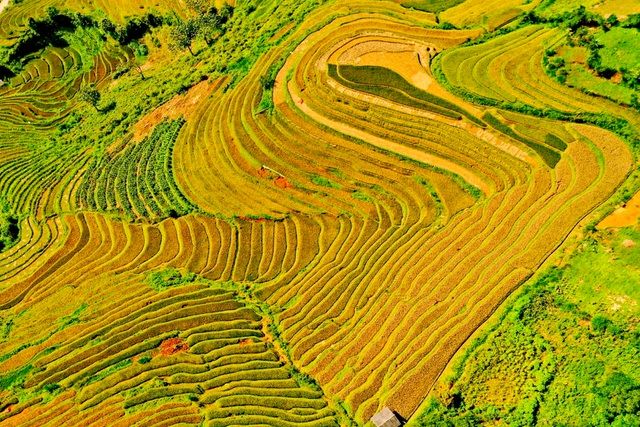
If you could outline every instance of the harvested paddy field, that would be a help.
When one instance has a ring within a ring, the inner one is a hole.
[[[581,425],[569,412],[562,413],[561,386],[554,382],[553,406],[540,406],[544,395],[524,392],[518,367],[480,352],[499,330],[514,331],[505,314],[541,298],[536,283],[578,289],[584,301],[616,311],[603,321],[592,307],[570,314],[596,329],[595,341],[616,325],[624,338],[605,343],[609,351],[591,380],[609,382],[617,347],[626,346],[638,318],[636,293],[605,272],[594,291],[579,280],[590,273],[585,245],[626,250],[619,263],[629,281],[638,275],[635,252],[638,212],[640,121],[633,70],[616,70],[618,83],[636,99],[627,103],[565,83],[556,53],[606,26],[636,31],[640,18],[624,4],[625,19],[605,19],[591,2],[571,13],[550,11],[548,2],[340,0],[328,1],[273,1],[95,2],[11,2],[0,14],[0,289],[0,425],[178,425],[371,426],[378,412],[415,425],[537,425],[535,403],[547,421]],[[527,354],[533,378],[570,369],[547,361],[546,343]],[[593,422],[634,422],[633,412],[613,409]],[[623,369],[629,390],[640,384],[638,365]],[[597,392],[606,399],[622,389],[603,385]],[[486,368],[480,386],[467,378]],[[630,57],[624,41],[615,55]],[[546,281],[550,267],[564,272]],[[608,273],[605,256],[593,258]],[[543,327],[527,323],[533,337]]]

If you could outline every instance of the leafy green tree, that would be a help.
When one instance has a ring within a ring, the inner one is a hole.
[[[628,16],[626,20],[621,24],[622,27],[627,28],[635,28],[640,29],[640,14],[633,14]]]
[[[143,80],[146,78],[141,67],[145,60],[149,52],[148,47],[143,43],[136,41],[134,41],[129,44],[134,53],[133,65],[139,73]]]
[[[227,3],[220,9],[218,15],[220,18],[222,24],[226,23],[233,15],[234,9],[232,6]]]
[[[619,23],[618,17],[614,14],[611,14],[603,23],[603,30],[606,31],[610,30],[613,27],[617,26]]]
[[[89,104],[98,110],[98,105],[101,99],[101,95],[94,84],[90,84],[84,87],[79,93],[81,100]]]
[[[194,55],[191,46],[193,41],[198,34],[198,27],[193,20],[184,21],[179,19],[173,26],[170,33],[171,41],[171,46],[175,49],[182,50],[187,49],[193,57]]]
[[[222,32],[222,26],[220,17],[217,15],[217,11],[214,7],[210,12],[199,17],[197,19],[198,32],[208,46],[211,46],[215,40]]]

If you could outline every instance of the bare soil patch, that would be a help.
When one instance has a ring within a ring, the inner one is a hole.
[[[200,104],[203,101],[214,91],[221,86],[223,80],[219,79],[213,82],[204,81],[199,83],[188,90],[185,94],[176,96],[147,115],[134,125],[133,132],[133,141],[140,141],[150,134],[154,127],[164,119],[176,119],[182,116],[188,120]]]
[[[275,179],[274,182],[275,185],[280,188],[285,189],[293,188],[293,185],[285,178],[281,176]]]
[[[187,342],[181,338],[175,337],[177,338],[170,338],[164,341],[160,344],[159,351],[160,356],[169,356],[181,352],[185,352],[189,350],[189,346]]]
[[[618,228],[637,225],[640,218],[640,192],[639,192],[623,206],[617,209],[610,215],[598,224],[598,228]]]

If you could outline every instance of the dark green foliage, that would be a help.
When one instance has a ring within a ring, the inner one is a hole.
[[[565,83],[568,75],[567,69],[565,68],[566,64],[564,58],[555,56],[555,51],[547,52],[543,58],[543,63],[545,66],[547,72],[550,76],[554,77],[561,83]]]
[[[0,253],[14,245],[18,241],[20,233],[19,220],[18,216],[13,213],[11,207],[5,198],[0,196]]]
[[[0,375],[0,390],[7,390],[15,386],[20,386],[25,381],[26,377],[33,369],[33,365],[25,365],[25,366],[9,372]]]
[[[621,26],[625,28],[633,28],[640,29],[640,14],[631,14],[633,15],[629,15],[625,21],[621,23]]]
[[[597,314],[592,318],[591,323],[592,329],[596,332],[602,333],[607,332],[611,333],[615,335],[621,332],[620,328],[613,323],[610,319],[603,315]]]
[[[125,45],[129,43],[134,40],[142,38],[149,30],[149,26],[148,21],[135,17],[128,20],[124,26],[118,30],[117,40],[120,44]]]
[[[605,23],[604,19],[598,14],[588,11],[585,6],[582,5],[574,10],[550,17],[544,17],[540,15],[534,10],[530,11],[523,15],[522,22],[524,24],[538,24],[542,23],[553,24],[557,26],[562,26],[574,32],[581,27],[596,27],[603,26]]]
[[[463,115],[473,122],[484,127],[483,123],[475,117],[456,105],[439,97],[417,88],[405,80],[402,76],[387,68],[374,66],[354,66],[329,64],[329,75],[344,85],[351,88],[389,99],[395,102],[415,108],[431,111],[455,119],[461,119]]]
[[[141,364],[145,364],[149,363],[152,359],[152,357],[147,355],[148,356],[144,356],[137,360]]]
[[[10,48],[5,48],[1,50],[0,59],[0,65],[5,68],[15,73],[19,72],[23,64],[28,58],[32,54],[48,46],[65,47],[67,43],[62,36],[66,32],[71,32],[80,24],[86,27],[94,25],[91,18],[70,12],[61,12],[55,8],[51,7],[47,9],[46,17],[39,19],[29,18],[27,24],[28,28],[20,35]]]
[[[614,422],[617,421],[624,425],[623,419],[629,420],[633,419],[636,423],[640,420],[638,416],[640,413],[640,384],[632,378],[621,372],[615,372],[608,376],[606,380],[602,386],[595,389],[596,393],[601,397],[608,400],[607,415],[608,421]]]
[[[192,43],[198,33],[198,28],[195,20],[189,20],[185,21],[178,19],[173,25],[170,32],[172,47],[179,50],[187,49],[192,56],[194,53],[191,48]]]
[[[179,50],[187,49],[193,56],[194,54],[191,48],[192,43],[198,37],[200,37],[207,43],[208,47],[212,45],[216,38],[223,34],[225,30],[225,25],[233,14],[233,7],[227,4],[219,11],[214,7],[210,7],[208,2],[204,2],[197,0],[190,0],[187,5],[199,16],[185,21],[175,16],[171,31],[172,46]]]
[[[483,116],[483,120],[495,129],[512,138],[523,143],[531,148],[540,155],[550,168],[554,168],[562,156],[556,151],[524,137],[518,134],[511,128],[502,122],[488,112]]]
[[[606,32],[607,31],[613,27],[619,25],[619,21],[616,15],[612,13],[609,17],[604,20],[603,24],[603,28]]]
[[[46,392],[52,393],[60,389],[60,385],[56,383],[52,383],[48,384],[45,384],[43,388]]]
[[[436,28],[446,30],[453,30],[458,28],[453,24],[449,22],[442,22],[437,25]]]
[[[101,95],[94,84],[90,84],[81,89],[79,96],[81,100],[87,103],[96,109],[98,109],[98,105],[101,99]]]
[[[99,24],[101,30],[122,45],[127,45],[134,41],[139,40],[142,38],[154,28],[163,25],[165,18],[161,16],[151,13],[146,14],[146,15],[127,18],[126,22],[122,25],[118,26],[105,17]]]

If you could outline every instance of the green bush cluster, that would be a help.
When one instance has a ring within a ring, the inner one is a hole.
[[[17,215],[13,213],[9,204],[5,198],[0,197],[0,253],[12,246],[18,241],[20,234],[20,228],[19,219]]]
[[[155,290],[159,292],[175,286],[190,284],[195,282],[199,279],[195,274],[190,272],[184,273],[176,269],[170,268],[149,273],[146,280],[147,284]]]

